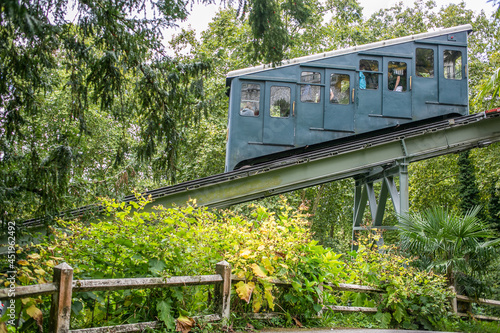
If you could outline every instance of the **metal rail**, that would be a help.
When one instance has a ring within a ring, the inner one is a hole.
[[[288,157],[274,160],[254,166],[145,192],[144,196],[151,196],[155,202],[149,206],[161,204],[167,206],[174,204],[181,205],[196,197],[197,205],[222,208],[235,204],[354,176],[372,171],[376,168],[383,168],[403,160],[408,163],[478,147],[483,147],[500,140],[500,111],[492,112],[485,112],[408,128],[399,129],[369,137],[353,138],[352,141],[347,140],[332,141],[330,146]],[[100,211],[100,206],[90,205],[61,213],[63,217],[74,218],[91,212]],[[42,223],[43,219],[32,219],[24,222],[23,226],[36,226]],[[135,196],[126,196],[123,201],[135,201]]]

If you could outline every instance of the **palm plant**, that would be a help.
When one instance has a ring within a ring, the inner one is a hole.
[[[419,257],[426,268],[446,275],[450,286],[456,287],[456,273],[460,272],[466,275],[475,277],[484,273],[495,258],[496,249],[500,242],[500,238],[495,238],[495,231],[477,217],[480,207],[476,206],[463,215],[450,211],[446,208],[440,207],[434,207],[419,213],[411,213],[400,217],[399,225],[401,241],[401,246],[403,250]]]

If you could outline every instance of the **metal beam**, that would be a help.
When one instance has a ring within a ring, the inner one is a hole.
[[[374,139],[363,145],[347,151],[333,149],[324,152],[319,157],[317,152],[314,156],[301,156],[283,161],[277,161],[268,165],[264,168],[255,167],[227,174],[226,180],[215,183],[200,184],[191,189],[188,185],[182,190],[156,198],[154,204],[161,204],[167,206],[174,204],[181,205],[190,199],[196,198],[197,204],[212,207],[224,207],[260,198],[350,177],[361,174],[367,173],[381,166],[391,165],[398,161],[413,162],[438,156],[462,151],[476,147],[481,147],[500,140],[500,117],[488,116],[481,117],[477,116],[473,121],[466,121],[459,124],[456,120],[446,121],[446,126],[426,128],[387,141]],[[400,207],[404,212],[408,207]]]
[[[444,120],[409,128],[402,126],[391,132],[387,130],[350,137],[314,148],[309,147],[309,151],[304,147],[295,155],[251,167],[144,192],[145,197],[151,196],[154,201],[149,207],[159,204],[166,206],[184,204],[190,199],[196,199],[198,205],[214,207],[225,207],[260,198],[363,174],[377,173],[398,161],[407,163],[477,147],[481,147],[500,140],[500,112],[490,112],[470,115],[448,120]],[[89,205],[60,213],[60,218],[74,218],[98,211],[103,208],[96,205]],[[25,226],[37,226],[44,223],[44,218],[34,218],[21,223]],[[122,201],[135,201],[135,196],[127,196]],[[402,206],[402,211],[408,210]]]
[[[398,161],[392,166],[385,168],[379,168],[368,174],[356,176],[356,193],[365,193],[364,198],[361,194],[361,201],[355,194],[355,205],[357,214],[353,220],[353,240],[357,240],[357,231],[393,230],[398,228],[391,226],[384,226],[383,221],[387,202],[389,195],[393,204],[394,209],[397,214],[408,211],[409,204],[408,199],[407,165],[406,161]],[[366,198],[369,202],[371,217],[371,225],[360,226],[361,217],[363,216],[366,209]],[[380,192],[377,201],[374,185],[377,181],[381,183]],[[394,180],[394,175],[398,175],[400,180],[400,186],[399,191]],[[384,242],[382,234],[377,243],[380,247]],[[353,244],[353,249],[357,248]]]

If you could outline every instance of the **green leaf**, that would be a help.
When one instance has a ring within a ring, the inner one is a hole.
[[[406,315],[406,311],[398,305],[395,310],[394,315],[393,315],[397,322],[398,321],[400,323]]]
[[[172,315],[171,310],[172,301],[170,300],[164,301],[166,300],[162,300],[157,303],[156,308],[158,312],[158,319],[164,323],[169,330],[171,330],[175,329],[175,319]]]
[[[75,315],[77,315],[83,308],[83,304],[79,301],[73,301],[71,307],[72,310]]]
[[[154,275],[161,275],[166,266],[165,262],[163,260],[159,260],[154,258],[149,260],[149,271]]]
[[[364,306],[365,302],[365,301],[367,298],[367,296],[366,295],[361,293],[357,293],[354,298],[353,305],[353,306],[360,307]]]

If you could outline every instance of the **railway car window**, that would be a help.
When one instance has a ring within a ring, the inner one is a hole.
[[[301,85],[301,102],[320,103],[320,86],[315,86],[310,84],[321,84],[321,74],[318,72],[313,72],[305,71],[301,73],[301,83],[306,83],[305,85]]]
[[[271,105],[270,109],[270,113],[271,117],[288,117],[290,113],[291,90],[289,87],[277,86],[272,86],[270,90],[270,105]]]
[[[453,50],[444,50],[443,54],[444,60],[444,75],[446,79],[450,79],[461,80],[462,78],[462,52]]]
[[[260,84],[242,84],[241,96],[240,111],[240,115],[245,116],[258,116],[260,107]]]
[[[389,61],[388,64],[388,89],[394,91],[398,92],[402,92],[407,90],[407,65],[405,62],[401,62]]]
[[[416,75],[420,77],[429,78],[434,78],[434,50],[430,49],[420,48],[416,48]]]
[[[370,89],[374,90],[378,89],[378,73],[371,73],[374,72],[379,72],[378,60],[361,59],[359,66],[359,89]]]
[[[341,104],[349,104],[350,79],[350,76],[346,74],[331,74],[330,87],[330,103]]]

